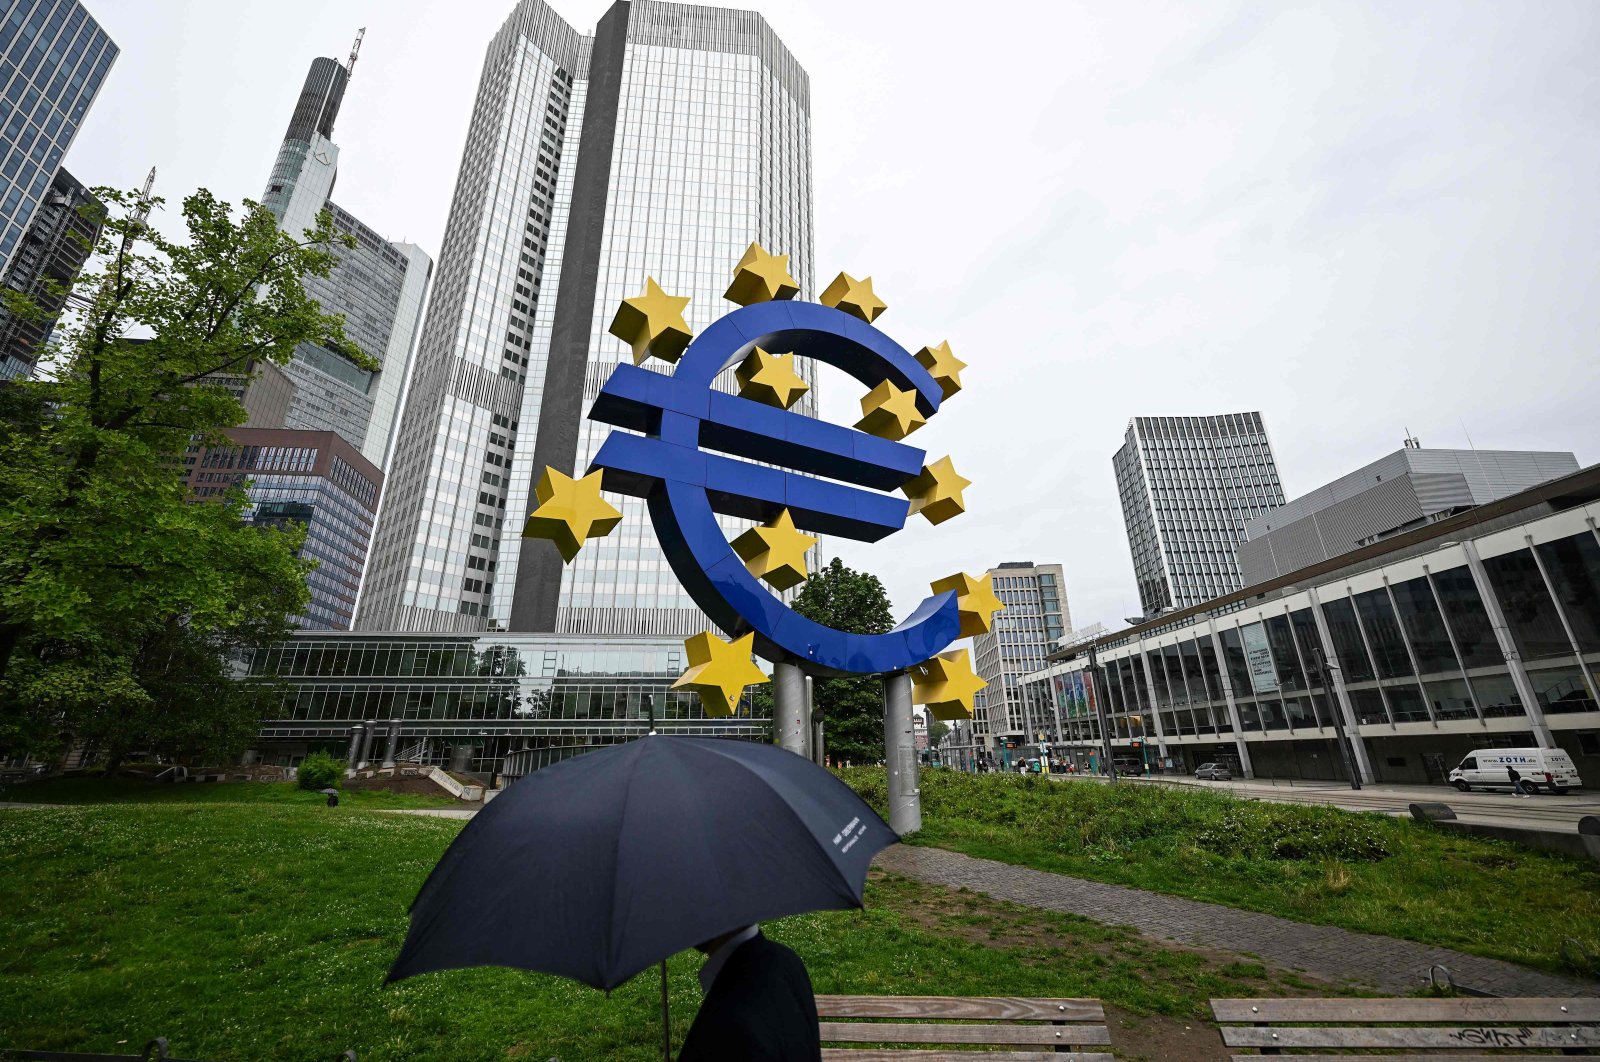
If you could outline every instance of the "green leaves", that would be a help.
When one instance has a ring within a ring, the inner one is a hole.
[[[109,209],[91,266],[75,284],[86,305],[41,356],[42,378],[0,385],[0,572],[0,747],[92,739],[112,753],[138,745],[161,751],[195,751],[248,739],[254,707],[239,700],[223,666],[228,653],[284,635],[308,602],[300,531],[259,530],[243,522],[243,492],[195,504],[183,484],[183,455],[192,442],[217,443],[246,417],[241,402],[212,380],[217,373],[248,377],[262,362],[286,363],[302,341],[343,349],[366,368],[376,365],[344,336],[342,317],[324,314],[303,288],[304,276],[326,276],[336,261],[329,247],[349,240],[335,231],[327,211],[300,239],[281,232],[271,212],[247,200],[239,211],[202,189],[182,202],[187,240],[171,241],[140,219],[162,202],[110,189],[94,190]]]
[[[813,708],[825,712],[825,741],[828,754],[835,762],[847,761],[855,764],[876,763],[884,758],[882,681],[875,676],[860,678],[836,678],[816,681],[813,688]],[[810,576],[794,602],[795,611],[829,627],[853,633],[872,634],[888,632],[894,625],[891,606],[881,581],[869,573],[854,571],[835,557],[827,567]]]

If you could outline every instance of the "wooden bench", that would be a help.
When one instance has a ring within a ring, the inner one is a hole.
[[[1226,1047],[1256,1049],[1257,1054],[1235,1054],[1234,1060],[1252,1059],[1261,1055],[1281,1055],[1305,1062],[1404,1062],[1421,1058],[1438,1058],[1461,1062],[1519,1062],[1568,1056],[1600,1061],[1600,998],[1410,998],[1342,999],[1309,998],[1303,999],[1217,999],[1210,1003]],[[1355,1055],[1343,1051],[1373,1048],[1382,1053]]]
[[[1060,1062],[1112,1062],[1110,1051],[1082,1052],[1081,1047],[1108,1047],[1110,1039],[1101,1002],[1093,999],[993,997],[865,996],[818,996],[823,1059],[859,1062],[1007,1062],[1048,1059]],[[910,1044],[915,1047],[828,1046]]]

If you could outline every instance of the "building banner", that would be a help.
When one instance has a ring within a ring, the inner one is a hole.
[[[1239,628],[1254,692],[1260,694],[1276,692],[1279,688],[1265,629],[1263,624],[1257,623]]]

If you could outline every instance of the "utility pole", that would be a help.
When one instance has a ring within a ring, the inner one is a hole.
[[[1328,671],[1339,670],[1339,665],[1327,663],[1321,645],[1311,645],[1310,650],[1316,665],[1318,683],[1322,686],[1333,716],[1342,761],[1353,791],[1362,789],[1360,778],[1351,751],[1347,734],[1343,710],[1328,680]]]
[[[1089,663],[1088,667],[1095,704],[1097,718],[1100,726],[1102,742],[1102,757],[1110,783],[1115,785],[1117,781],[1116,769],[1112,747],[1109,724],[1104,701],[1104,692],[1098,679],[1099,668],[1096,647],[1092,642],[1089,647]]]

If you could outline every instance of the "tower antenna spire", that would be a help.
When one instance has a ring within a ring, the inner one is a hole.
[[[353,70],[357,60],[365,32],[365,27],[361,27],[356,36],[351,50],[349,54],[346,66],[347,77],[353,77]]]

